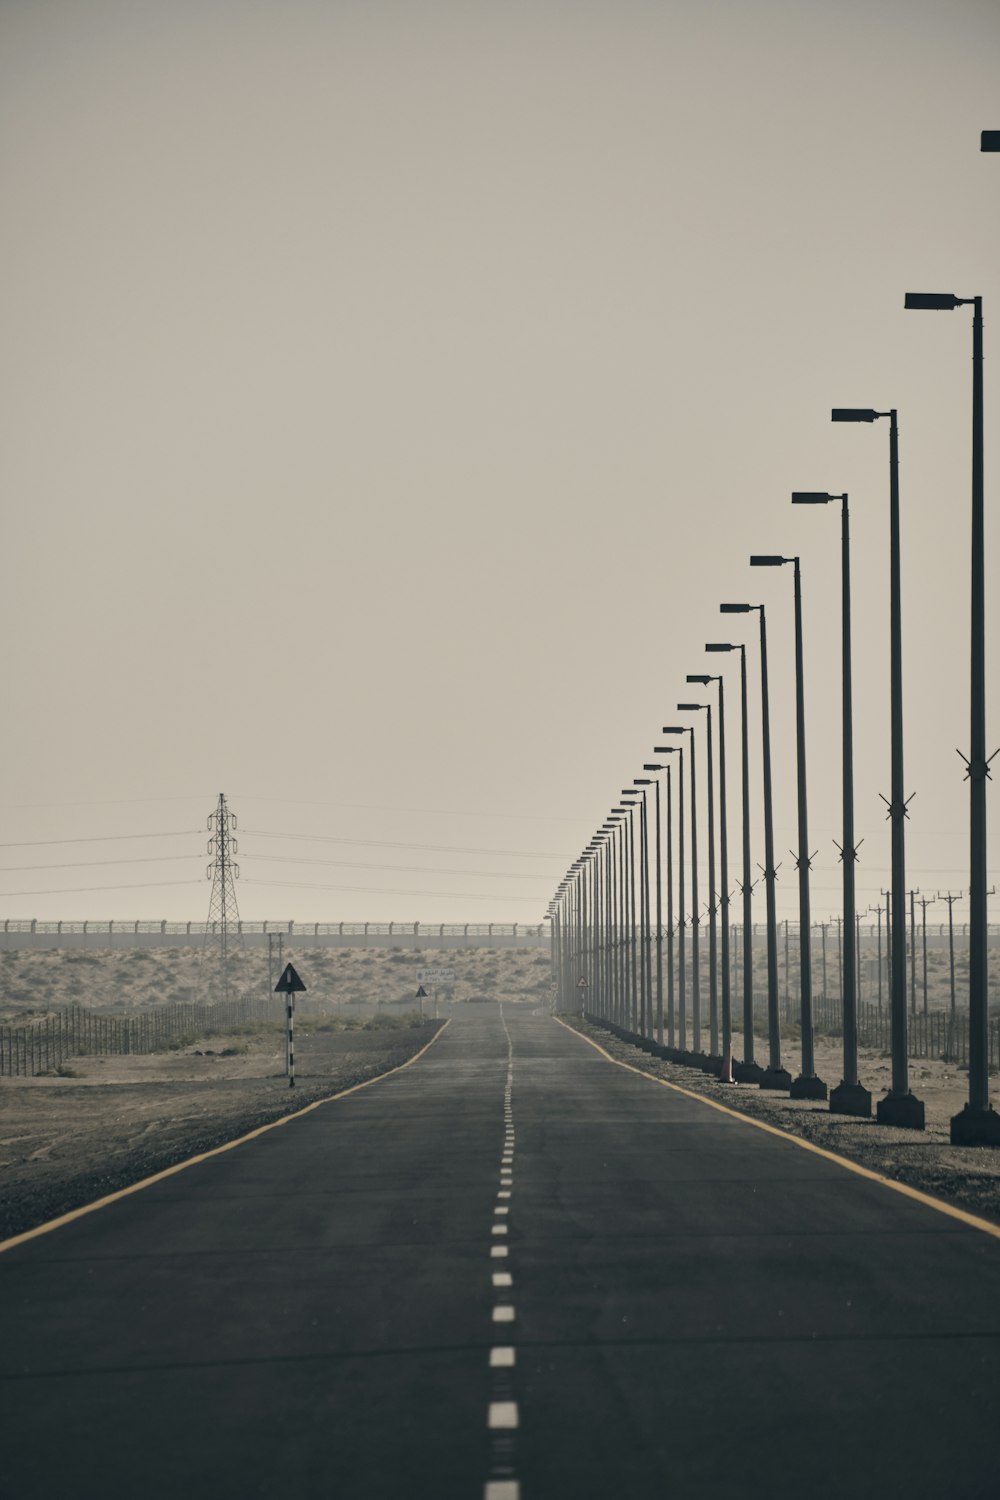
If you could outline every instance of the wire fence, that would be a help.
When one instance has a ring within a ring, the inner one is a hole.
[[[56,1073],[72,1059],[85,1056],[140,1055],[167,1049],[210,1032],[230,1032],[249,1023],[281,1019],[273,1001],[265,996],[246,995],[215,1003],[171,1003],[134,1015],[123,1017],[100,1014],[74,1004],[34,1022],[0,1025],[0,1077],[30,1077]]]
[[[969,1013],[936,1010],[907,1015],[907,1054],[914,1058],[935,1058],[967,1066],[969,1054]],[[860,1003],[857,1007],[858,1045],[888,1052],[891,1047],[891,1020],[889,1010],[870,1003]],[[843,1012],[839,998],[819,995],[812,998],[814,1031],[817,1035],[837,1036],[843,1034]],[[1000,1016],[992,1016],[989,1021],[989,1067],[1000,1068]],[[779,1015],[783,1025],[800,1025],[801,1014],[797,998],[782,996],[779,1001]],[[767,993],[754,991],[755,1030],[766,1032],[767,1014]]]
[[[481,946],[534,947],[549,942],[549,927],[543,924],[501,923],[345,922],[248,921],[238,920],[227,925],[228,938],[248,946],[267,946],[268,936],[281,935],[301,946],[370,946],[441,947]],[[156,921],[4,919],[0,921],[0,944],[4,949],[74,947],[195,946],[221,938],[221,923]]]

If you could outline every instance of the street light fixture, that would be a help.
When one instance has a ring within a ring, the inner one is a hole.
[[[667,1047],[674,1050],[676,1038],[675,995],[675,971],[673,901],[673,823],[672,768],[669,764],[667,770],[667,958],[668,981],[667,1002]],[[653,751],[658,755],[678,754],[680,758],[681,776],[680,799],[681,807],[683,802],[683,748],[676,746],[656,746]],[[681,856],[680,907],[683,915],[683,820],[681,820]],[[681,966],[683,970],[683,946],[681,945]]]
[[[889,417],[890,497],[890,744],[891,776],[888,815],[891,822],[891,875],[887,917],[890,975],[890,1030],[892,1061],[892,1081],[889,1093],[875,1105],[877,1123],[906,1128],[923,1129],[925,1124],[924,1103],[910,1092],[908,1070],[906,990],[906,911],[905,822],[908,801],[904,785],[899,474],[898,424],[896,408],[884,412],[868,408],[833,408],[830,419],[837,423],[870,423]]]
[[[655,746],[654,753],[666,753],[667,749],[676,750],[679,756],[678,825],[678,948],[677,964],[678,978],[677,1035],[678,1050],[683,1053],[687,1048],[686,973],[687,969],[686,950],[685,862],[684,809],[684,745],[676,747]],[[671,1032],[669,1045],[673,1046],[675,1038]]]
[[[721,999],[722,1027],[720,1081],[728,1085],[735,1081],[732,1069],[732,1039],[730,933],[727,825],[725,716],[724,681],[722,673],[714,674],[689,674],[687,680],[709,685],[714,682],[718,687],[718,754],[721,894],[720,898],[721,934]]]
[[[640,788],[642,799],[640,826],[640,933],[641,937],[640,968],[642,995],[640,1034],[646,1038],[652,1033],[652,994],[649,853],[646,786],[652,784],[648,779],[634,778],[633,785]]]
[[[772,785],[765,606],[745,603],[722,603],[720,613],[747,613],[759,611],[761,677],[763,789],[765,838],[765,865],[764,869],[767,927],[769,1067],[760,1075],[760,1087],[773,1090],[791,1090],[791,1077],[781,1065],[777,962],[777,931],[775,885],[777,873],[774,858]]]
[[[634,811],[636,804],[632,799],[636,795],[631,788],[621,790],[624,808],[629,814],[626,835],[626,881],[628,892],[628,909],[627,916],[629,928],[627,947],[629,954],[629,1019],[628,1028],[634,1032],[638,1029],[640,997],[637,958],[636,909],[636,868]]]
[[[811,922],[809,876],[811,865],[808,836],[804,693],[804,659],[802,621],[800,558],[756,554],[750,558],[751,566],[781,566],[792,562],[794,573],[794,604],[798,827],[798,854],[800,973],[801,1073],[792,1083],[790,1093],[792,1098],[827,1099],[827,1084],[815,1075],[811,948]]]
[[[749,797],[749,741],[747,699],[746,648],[743,643],[708,643],[705,647],[706,652],[717,653],[739,651],[741,675],[742,858],[743,954],[743,1013],[744,1059],[742,1063],[734,1065],[733,1078],[738,1082],[759,1082],[762,1071],[754,1061],[752,881],[751,873]],[[722,843],[723,873],[723,898],[728,915],[728,870],[726,848],[724,717],[723,679],[718,677],[720,694],[720,739]],[[728,940],[727,926],[722,929]],[[726,991],[724,987],[723,996],[725,1005]]]
[[[696,765],[694,747],[694,730],[692,726],[664,726],[661,732],[681,735],[690,734],[689,758],[690,770],[691,869],[691,957],[692,963],[691,988],[692,1061],[701,1057],[700,983],[699,940],[700,917],[698,901],[697,817],[696,794]],[[680,824],[683,831],[683,785],[681,791]],[[686,1039],[682,1023],[681,1050],[686,1052]],[[683,1023],[683,988],[682,984],[682,1019]]]
[[[983,297],[961,298],[949,293],[906,293],[904,306],[914,310],[952,310],[965,305],[973,306],[971,613],[970,751],[966,766],[970,789],[969,1056],[969,1100],[963,1111],[951,1119],[951,1144],[1000,1144],[1000,1117],[989,1103],[989,1075],[987,913],[987,857],[986,782],[990,774],[985,735],[985,598],[983,378]]]
[[[656,930],[656,1040],[659,1045],[663,1046],[663,1000],[662,967],[663,930],[662,915],[660,782],[655,779],[640,781],[636,784],[653,785],[655,789],[655,880]],[[665,768],[659,763],[644,763],[643,770],[657,772]]]
[[[712,743],[712,710],[710,704],[696,703],[678,703],[678,711],[691,712],[705,711],[707,715],[706,756],[707,786],[707,822],[709,878],[709,1054],[705,1065],[706,1071],[717,1073],[721,1071],[722,1060],[719,1051],[718,1018],[717,911],[715,848],[714,785]],[[688,682],[696,679],[688,675]]]
[[[824,505],[841,500],[842,624],[842,819],[843,913],[846,953],[846,980],[842,1000],[844,1070],[842,1083],[830,1093],[830,1111],[865,1118],[871,1117],[871,1094],[859,1082],[857,1041],[856,921],[855,865],[857,858],[854,829],[852,670],[850,568],[849,499],[848,493],[800,492],[791,494],[792,505]]]

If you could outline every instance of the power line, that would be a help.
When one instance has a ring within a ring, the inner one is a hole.
[[[202,829],[150,833],[111,835],[8,842],[0,844],[0,848],[34,847],[70,844],[186,836],[184,837],[199,836],[205,831]]]
[[[506,857],[543,859],[560,861],[569,857],[564,853],[540,853],[533,851],[518,851],[450,846],[395,841],[360,839],[310,834],[297,834],[243,828],[243,836],[274,838],[292,841],[320,842],[355,846],[409,849],[422,852],[438,852],[472,854]]]
[[[73,894],[115,890],[133,890],[133,889],[203,884],[198,880],[147,882],[132,883],[127,885],[113,885],[96,887],[66,888],[44,890],[9,892],[0,892],[0,899],[15,899],[28,896],[39,896],[57,894]]]
[[[312,859],[293,856],[279,856],[259,854],[252,854],[246,857],[254,861],[284,862],[298,865],[327,866],[365,870],[382,870],[406,873],[453,875],[488,878],[501,878],[514,880],[537,879],[537,872],[524,873],[464,870],[447,867],[439,868],[421,866],[413,867],[335,860]],[[173,856],[177,858],[188,856]]]
[[[348,886],[279,881],[264,881],[245,879],[243,885],[255,884],[275,888],[290,888],[320,891],[336,891],[361,893],[380,896],[388,895],[401,896],[417,899],[435,899],[442,898],[464,900],[520,901],[537,906],[543,897],[512,896],[504,893],[471,894],[467,892],[434,892]]]
[[[474,817],[486,819],[506,819],[541,822],[578,823],[578,818],[561,817],[537,814],[525,814],[477,810],[443,809],[401,807],[377,804],[346,804],[335,802],[300,799],[288,799],[248,796],[237,794],[234,799],[238,802],[255,802],[281,806],[331,807],[341,810],[404,813],[435,817],[445,816]]]
[[[15,867],[0,867],[0,878],[7,873],[48,870],[84,868],[104,866],[153,862],[157,863],[200,858],[200,856],[186,854],[169,856],[151,856],[126,859],[74,862]]]

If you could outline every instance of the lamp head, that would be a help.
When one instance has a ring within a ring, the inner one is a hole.
[[[654,747],[654,753],[661,754],[678,753],[682,753],[682,747],[672,746],[664,746]]]
[[[691,711],[700,710],[706,707],[707,705],[696,703],[678,703],[677,707],[679,711]]]
[[[751,566],[764,567],[782,566],[788,559],[778,555],[752,555],[749,560]]]
[[[690,683],[696,683],[707,684],[714,680],[713,676],[706,674],[687,674],[686,681]]]
[[[658,763],[644,763],[642,769],[649,771],[658,771],[664,768]]]
[[[690,731],[690,726],[662,726],[662,732],[666,733],[684,734]]]
[[[872,409],[844,408],[834,408],[831,413],[832,422],[873,423],[881,414]]]
[[[906,293],[904,303],[905,310],[953,310],[963,304],[963,300],[953,294],[923,293]]]
[[[1000,151],[1000,131],[996,130],[984,130],[981,134],[981,151],[986,152],[995,152]]]
[[[739,649],[739,647],[730,643],[707,643],[705,647],[706,652],[729,652]]]
[[[721,613],[745,613],[749,612],[756,607],[746,603],[723,603],[719,605]]]
[[[823,492],[792,492],[791,503],[796,504],[826,504],[837,498],[844,498],[840,496],[836,496]]]

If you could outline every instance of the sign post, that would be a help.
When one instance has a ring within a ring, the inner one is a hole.
[[[585,1012],[586,1002],[586,994],[588,987],[588,981],[585,975],[581,975],[577,982],[577,987],[580,992],[580,1012],[582,1016]]]
[[[305,993],[306,988],[290,961],[280,977],[273,992],[286,995],[287,1032],[286,1047],[286,1071],[289,1081],[289,1087],[293,1088],[295,1084],[294,1057],[294,996],[296,992]]]
[[[426,998],[427,991],[424,987],[428,985],[433,989],[435,1019],[438,1017],[438,985],[450,983],[453,977],[448,967],[438,967],[419,967],[416,972],[418,983]]]

